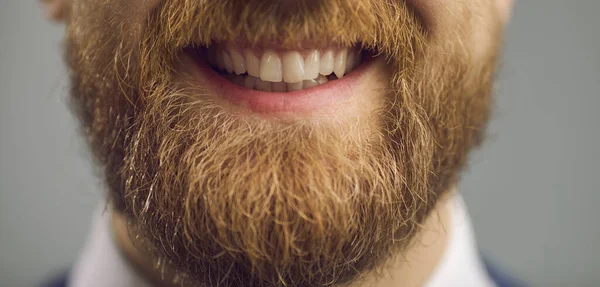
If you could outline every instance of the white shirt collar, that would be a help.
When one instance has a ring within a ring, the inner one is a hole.
[[[147,281],[140,277],[120,252],[115,244],[110,226],[110,211],[104,203],[95,213],[91,231],[78,261],[71,272],[68,287],[152,287]],[[477,251],[470,220],[463,199],[459,194],[452,199],[451,212],[451,231],[448,245],[440,263],[433,274],[424,287],[490,287],[494,286],[483,267]]]
[[[490,279],[482,263],[477,249],[471,222],[464,201],[458,193],[452,200],[451,205],[451,231],[448,244],[445,253],[436,270],[428,280],[426,287],[490,287],[495,286]]]
[[[113,233],[111,227],[111,209],[104,203],[95,210],[92,227],[78,261],[75,265],[70,275],[67,285],[69,287],[151,287],[151,285],[136,272],[118,249],[113,237]]]

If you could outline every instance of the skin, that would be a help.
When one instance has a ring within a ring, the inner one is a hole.
[[[450,218],[448,198],[452,195],[450,191],[445,190],[437,201],[428,216],[419,223],[422,227],[412,243],[387,262],[379,271],[384,274],[367,274],[358,281],[351,283],[351,287],[374,286],[378,287],[393,286],[421,286],[435,269],[443,255],[450,231],[448,224]],[[461,9],[468,8],[474,17],[469,18],[470,23],[468,31],[461,31],[465,36],[460,43],[471,48],[469,56],[474,64],[484,60],[497,43],[489,36],[498,21],[506,22],[510,14],[511,0],[493,0],[494,10],[477,0],[451,1],[427,0],[409,0],[410,4],[422,19],[428,34],[428,40],[432,43],[442,42],[455,32],[451,27],[458,27],[466,20],[455,15],[461,15]],[[369,114],[381,107],[388,84],[386,80],[392,77],[392,73],[380,59],[366,75],[355,93],[344,102],[336,103],[332,107],[316,112],[309,116],[302,116],[301,120],[311,122],[347,126],[354,121],[365,125],[359,127],[360,130],[381,128],[367,120]],[[130,220],[133,216],[118,212],[114,212],[113,224],[118,244],[128,259],[146,278],[160,286],[168,286],[178,276],[171,266],[164,267],[166,271],[153,269],[151,248],[144,249],[145,242],[137,242],[130,236],[132,228],[136,229],[136,223]],[[116,8],[114,16],[117,22],[130,23],[132,37],[126,45],[141,42],[140,35],[135,28],[143,24],[146,16],[150,10],[160,4],[159,0],[144,1],[140,0],[110,0],[106,2]],[[67,21],[76,15],[70,15],[73,7],[84,7],[85,0],[42,0],[46,8],[46,16],[57,21]],[[248,116],[247,111],[233,107],[229,107],[211,92],[204,91],[228,112],[243,117]],[[191,71],[176,76],[173,80],[184,88],[194,89],[205,86],[201,77],[196,85],[185,86]],[[185,71],[190,67],[183,65],[179,70]]]

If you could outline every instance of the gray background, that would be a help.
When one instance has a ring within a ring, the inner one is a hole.
[[[600,106],[600,16],[600,0],[523,0],[518,2],[507,35],[505,59],[500,75],[495,116],[490,127],[490,137],[484,149],[475,153],[461,186],[472,215],[481,249],[508,270],[535,286],[600,286],[600,192],[599,175],[600,119],[597,110]],[[101,197],[100,181],[94,176],[85,148],[76,132],[76,124],[64,104],[68,85],[62,65],[60,43],[64,27],[49,25],[43,19],[36,0],[0,0],[0,286],[32,286],[41,279],[68,266],[74,259],[85,237],[91,211]]]

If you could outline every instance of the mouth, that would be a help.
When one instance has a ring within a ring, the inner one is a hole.
[[[319,49],[287,50],[273,48],[239,47],[238,45],[214,43],[208,47],[188,47],[184,49],[185,58],[194,63],[191,77],[200,79],[201,85],[229,103],[260,114],[275,114],[286,113],[301,114],[334,108],[341,103],[351,101],[352,96],[360,89],[361,82],[376,58],[373,52],[361,49],[359,45],[348,47],[333,46]]]

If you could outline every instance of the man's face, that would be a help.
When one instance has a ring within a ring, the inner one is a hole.
[[[67,56],[72,78],[72,101],[94,153],[103,168],[113,204],[131,220],[133,231],[146,239],[153,256],[191,280],[222,286],[314,286],[348,283],[377,268],[393,254],[402,253],[439,197],[456,182],[469,150],[480,142],[487,118],[501,22],[495,1],[307,0],[164,0],[71,0],[68,16]]]

